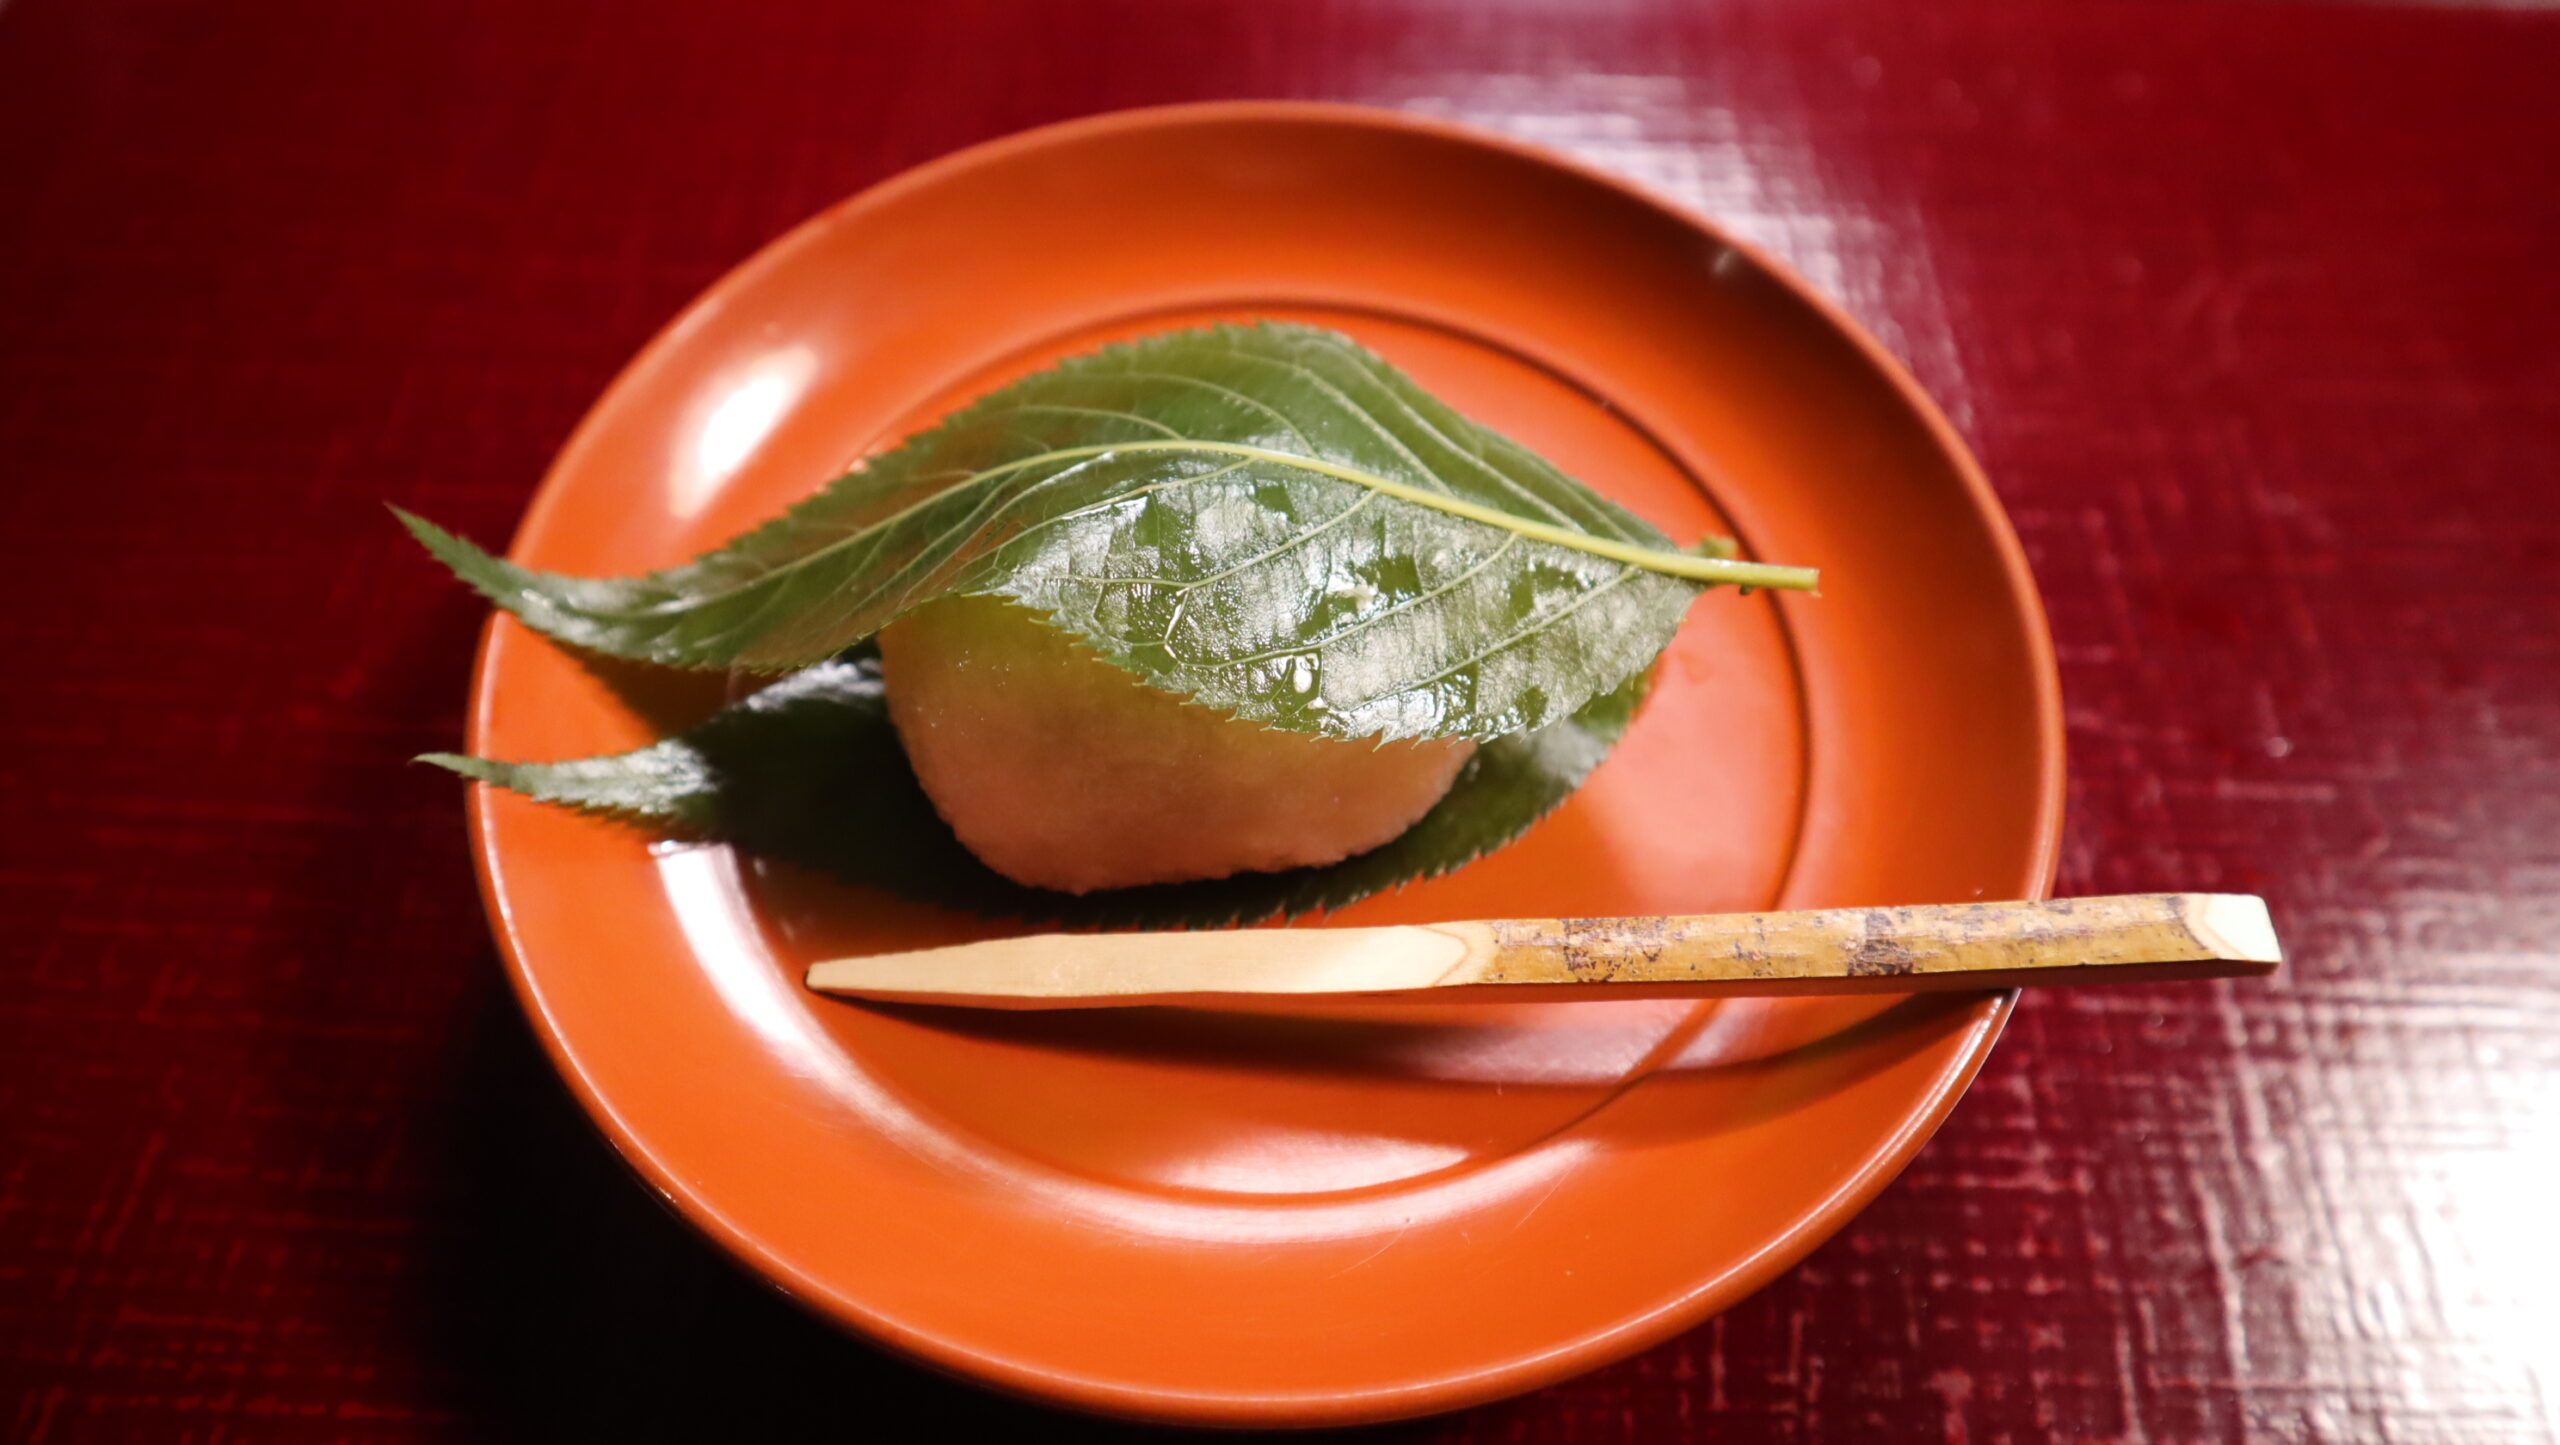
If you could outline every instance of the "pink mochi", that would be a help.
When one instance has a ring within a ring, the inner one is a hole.
[[[879,636],[890,714],[923,788],[961,841],[988,866],[1021,883],[1074,893],[1330,863],[1384,844],[1417,822],[1446,793],[1475,747],[1470,741],[1347,741],[1265,727],[1151,688],[1030,611],[994,598],[959,597],[933,602],[886,628]]]

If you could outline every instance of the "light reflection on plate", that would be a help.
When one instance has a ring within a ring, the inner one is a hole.
[[[1445,1169],[1464,1157],[1411,1141],[1344,1130],[1274,1145],[1266,1139],[1239,1148],[1208,1146],[1171,1166],[1174,1177],[1202,1191],[1244,1195],[1291,1194],[1294,1208],[1281,1213],[1158,1192],[1113,1188],[1068,1172],[1046,1169],[975,1140],[959,1140],[872,1077],[817,1023],[811,1009],[861,1006],[808,994],[768,944],[744,885],[737,854],[727,847],[695,845],[654,849],[659,877],[685,936],[720,997],[775,1053],[859,1113],[864,1123],[947,1168],[977,1174],[1111,1229],[1217,1243],[1271,1243],[1345,1237],[1406,1226],[1421,1217],[1448,1219],[1503,1207],[1559,1178],[1586,1146],[1571,1139],[1556,1140],[1483,1169],[1441,1177],[1418,1189],[1329,1199],[1307,1197]]]

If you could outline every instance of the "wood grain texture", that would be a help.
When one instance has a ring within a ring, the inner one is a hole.
[[[514,1023],[473,892],[453,788],[398,760],[454,741],[479,609],[406,553],[381,499],[503,537],[565,431],[631,350],[707,281],[788,224],[860,186],[969,141],[1095,109],[1233,94],[1365,100],[1469,119],[1574,152],[1696,205],[1790,260],[1905,355],[1985,461],[2039,570],[2062,660],[2074,775],[2062,892],[2218,887],[2271,896],[2296,961],[2280,981],[2031,996],[1967,1100],[1909,1172],[1833,1241],[1745,1306],[1662,1348],[1538,1395],[1381,1436],[1455,1441],[2378,1441],[2521,1445],[2560,1440],[2559,1271],[2546,1206],[2560,1112],[2560,196],[2535,170],[2560,149],[2560,16],[2521,8],[1744,0],[1723,3],[891,5],[8,1],[0,10],[0,635],[13,662],[0,742],[0,1437],[31,1442],[842,1438],[848,1410],[899,1411],[935,1433],[1112,1439],[1119,1431],[994,1399],[837,1339],[729,1270],[621,1177]]]
[[[1026,936],[819,962],[806,971],[810,989],[878,1001],[1004,1008],[1204,1006],[1226,1001],[1351,996],[1419,1002],[1711,998],[1940,991],[2106,982],[2135,983],[2264,975],[2282,962],[2264,901],[2247,895],[2151,894],[2063,900],[1667,917],[1475,920],[1392,926]]]

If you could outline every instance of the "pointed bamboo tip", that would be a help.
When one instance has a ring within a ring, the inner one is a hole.
[[[2213,950],[2215,956],[2229,961],[2265,964],[2272,968],[2283,964],[2283,951],[2264,899],[2253,895],[2225,894],[2196,894],[2185,898],[2186,925],[2200,943]]]

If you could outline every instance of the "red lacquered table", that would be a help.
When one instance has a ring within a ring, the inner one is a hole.
[[[1426,1440],[2464,1441],[2560,1440],[2560,330],[2560,15],[2434,7],[1769,3],[1590,5],[153,5],[12,0],[0,18],[0,630],[11,665],[0,745],[0,1437],[16,1441],[859,1437],[866,1428],[1050,1438],[1119,1433],[931,1376],[812,1324],[657,1211],[566,1099],[514,1014],[474,893],[455,788],[401,760],[455,740],[479,609],[407,550],[381,500],[504,537],[554,447],[621,360],[703,284],[790,223],[864,184],[970,141],[1093,110],[1226,95],[1351,99],[1473,121],[1568,151],[1690,203],[1793,263],[1903,354],[1984,460],[2037,565],[2062,661],[2073,760],[2062,892],[2221,887],[2270,895],[2296,958],[2283,980],[2029,997],[1966,1102],[1908,1173],[1838,1238],[1734,1312],[1651,1352],[1543,1393],[1382,1433]]]

